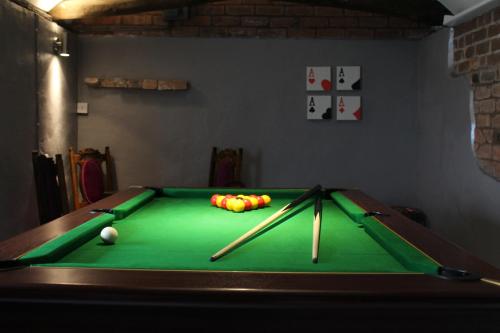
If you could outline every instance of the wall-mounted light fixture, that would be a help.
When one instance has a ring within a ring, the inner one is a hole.
[[[63,33],[62,37],[54,37],[53,40],[53,50],[55,54],[64,57],[69,57],[70,55],[68,50],[67,33]]]

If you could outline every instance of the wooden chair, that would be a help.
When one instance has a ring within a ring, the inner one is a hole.
[[[95,202],[112,193],[114,189],[114,176],[112,166],[112,161],[109,147],[105,147],[105,153],[101,154],[97,149],[88,148],[81,150],[76,154],[72,148],[69,149],[69,155],[71,174],[74,209],[78,209],[90,203]],[[102,173],[102,163],[105,163],[106,174]]]
[[[209,182],[209,187],[245,187],[241,180],[241,171],[243,151],[243,148],[233,149],[226,149],[220,150],[216,147],[212,147],[212,151],[210,167]]]
[[[41,154],[37,151],[32,151],[32,160],[35,180],[39,218],[40,224],[46,223],[68,213],[69,212],[67,191],[65,177],[63,162],[61,154],[55,154],[55,164],[54,159],[45,155]]]

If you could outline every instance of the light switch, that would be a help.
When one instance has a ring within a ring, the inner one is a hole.
[[[77,104],[77,114],[84,115],[88,115],[88,103],[84,103],[80,102],[78,103]]]

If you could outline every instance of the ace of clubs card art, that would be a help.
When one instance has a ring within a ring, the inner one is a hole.
[[[331,96],[307,96],[307,120],[320,120],[331,119],[332,108],[331,107]]]

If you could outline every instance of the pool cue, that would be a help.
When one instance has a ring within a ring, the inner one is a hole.
[[[319,241],[321,224],[322,204],[322,200],[321,195],[320,195],[316,197],[316,199],[314,212],[313,227],[313,232],[312,255],[312,262],[317,264],[318,260],[319,246]]]
[[[314,195],[321,190],[321,185],[317,185],[312,188],[279,210],[250,230],[241,236],[237,239],[226,246],[210,257],[210,261],[214,261],[225,255],[225,254],[233,249],[264,228],[270,224],[278,218],[297,206]]]
[[[495,280],[487,278],[481,278],[481,281],[489,284],[494,285],[498,287],[500,287],[500,281]]]

